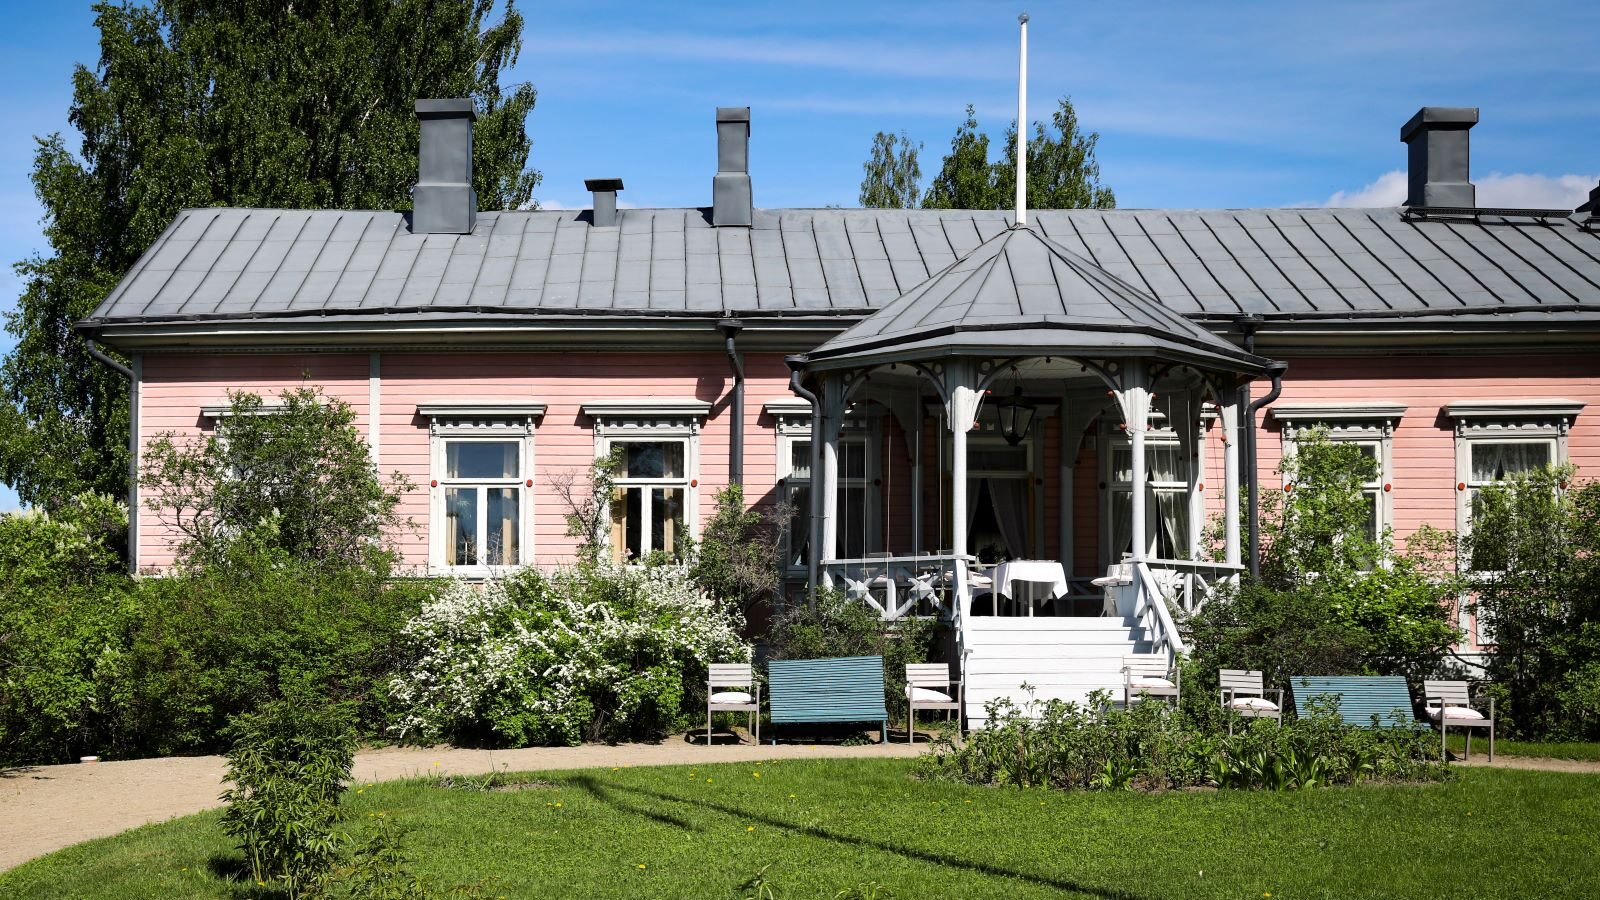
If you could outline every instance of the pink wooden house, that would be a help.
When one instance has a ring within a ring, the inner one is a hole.
[[[1045,695],[1078,696],[1128,650],[1182,651],[1168,608],[1202,602],[1206,585],[1241,571],[1251,530],[1229,498],[1268,483],[1299,430],[1320,423],[1371,450],[1382,470],[1370,487],[1373,526],[1403,538],[1423,523],[1461,530],[1475,489],[1522,469],[1557,461],[1600,470],[1600,235],[1594,201],[1578,211],[1476,208],[1466,160],[1476,109],[1425,108],[1405,125],[1412,189],[1406,207],[1378,209],[1128,210],[994,211],[989,210],[755,209],[748,167],[749,109],[719,108],[711,206],[686,209],[617,209],[618,179],[594,180],[591,211],[478,211],[472,187],[470,101],[418,101],[422,138],[415,211],[186,209],[80,329],[132,359],[135,450],[163,431],[196,436],[216,427],[230,389],[272,394],[310,381],[353,406],[381,471],[403,471],[416,486],[403,511],[423,527],[399,537],[407,565],[431,573],[479,577],[503,566],[560,564],[574,551],[552,483],[617,447],[626,460],[607,538],[618,559],[674,548],[698,531],[719,488],[740,481],[752,502],[795,502],[789,559],[792,584],[832,583],[891,617],[936,608],[961,624],[972,706],[1027,679]],[[1011,560],[1059,566],[1061,584],[1019,618],[1003,616],[991,563]],[[135,502],[134,556],[141,571],[171,564],[171,535]],[[1194,562],[1200,531],[1213,516],[1225,519],[1226,562]]]

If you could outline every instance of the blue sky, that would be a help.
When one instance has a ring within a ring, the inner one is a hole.
[[[1030,113],[1045,116],[1058,96],[1072,95],[1085,127],[1099,131],[1102,174],[1123,207],[1219,207],[1309,205],[1392,205],[1404,199],[1401,124],[1422,105],[1479,106],[1483,119],[1472,134],[1473,170],[1481,205],[1571,206],[1600,179],[1600,4],[1587,0],[1507,2],[1196,2],[849,2],[635,3],[586,1],[520,4],[528,21],[522,58],[509,77],[534,82],[541,96],[528,125],[544,182],[536,196],[547,205],[585,206],[584,178],[620,175],[628,186],[620,199],[633,206],[707,206],[714,167],[713,107],[752,106],[752,174],[759,207],[855,205],[863,158],[876,130],[904,130],[924,145],[924,171],[935,169],[967,102],[976,105],[980,122],[997,133],[1015,116],[1016,12],[1030,11]],[[7,29],[0,37],[0,194],[0,260],[8,263],[45,250],[28,176],[36,135],[66,130],[72,66],[98,58],[89,3],[5,1]],[[20,286],[8,266],[0,271],[0,307],[11,308]],[[14,506],[14,496],[0,490],[0,510]]]

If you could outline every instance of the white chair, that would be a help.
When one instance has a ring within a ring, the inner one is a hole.
[[[1282,724],[1283,689],[1265,690],[1263,672],[1255,670],[1230,670],[1224,669],[1219,671],[1221,705],[1224,710],[1245,718],[1271,718]],[[1269,692],[1277,695],[1277,701],[1266,699]],[[1229,721],[1229,733],[1232,734],[1232,717]]]
[[[1181,692],[1181,673],[1165,654],[1129,654],[1123,656],[1122,672],[1124,677],[1125,707],[1130,709],[1136,697],[1142,696],[1171,698],[1174,707],[1179,703]]]
[[[1452,726],[1463,729],[1466,736],[1464,758],[1470,759],[1472,728],[1487,728],[1489,733],[1489,762],[1494,760],[1495,734],[1495,699],[1489,696],[1489,708],[1487,716],[1470,702],[1468,682],[1461,681],[1424,680],[1425,712],[1431,723],[1441,731],[1442,754],[1447,754],[1447,730]]]
[[[918,710],[937,710],[954,711],[956,716],[960,716],[960,703],[961,679],[951,677],[948,663],[929,663],[925,664],[906,664],[906,694],[908,702],[908,743],[915,743],[915,715]]]
[[[754,675],[753,668],[750,664],[711,664],[709,668],[708,686],[707,745],[711,744],[713,713],[718,711],[743,712],[749,713],[749,726],[756,744],[759,745],[759,719],[760,715],[759,684]]]

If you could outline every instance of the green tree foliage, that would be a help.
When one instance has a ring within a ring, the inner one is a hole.
[[[1091,208],[1107,209],[1116,207],[1114,192],[1100,182],[1100,168],[1094,156],[1099,134],[1083,132],[1070,98],[1061,98],[1048,126],[1035,120],[1028,144],[1028,207],[1038,209]],[[948,153],[921,203],[926,208],[977,209],[1010,209],[1015,203],[1017,148],[1017,130],[1014,122],[1008,130],[1000,161],[989,162],[989,137],[980,131],[973,106],[968,105],[964,122],[958,127]]]
[[[498,22],[490,21],[494,0],[312,0],[291,4],[267,0],[153,0],[144,4],[96,4],[101,54],[97,69],[76,68],[68,120],[83,136],[76,155],[60,133],[39,140],[32,177],[51,251],[16,264],[25,288],[6,325],[18,342],[3,364],[5,387],[0,409],[0,475],[26,502],[50,504],[87,490],[121,495],[127,489],[127,383],[90,357],[72,325],[90,314],[181,208],[220,205],[264,207],[408,209],[419,138],[412,103],[419,97],[472,97],[480,114],[474,130],[475,190],[487,209],[527,206],[541,176],[526,166],[530,145],[524,127],[537,95],[529,83],[500,86],[501,72],[518,58],[523,20],[509,1]]]
[[[864,173],[859,196],[860,207],[869,208],[886,208],[905,209],[916,208],[921,194],[920,184],[922,175],[918,157],[922,144],[914,144],[906,133],[894,134],[879,131],[874,137],[870,158],[863,165]]]
[[[125,664],[126,634],[137,613],[133,583],[126,575],[115,548],[125,540],[127,518],[121,505],[108,498],[85,495],[61,504],[52,514],[37,511],[0,516],[0,640],[0,762],[66,762],[82,755],[99,753],[117,737],[116,704],[123,685],[118,677]]]
[[[1199,679],[1213,683],[1218,668],[1260,669],[1271,683],[1282,686],[1289,676],[1328,674],[1402,674],[1416,680],[1434,672],[1459,634],[1449,621],[1457,589],[1452,536],[1425,526],[1410,537],[1400,552],[1387,531],[1374,539],[1369,535],[1368,502],[1361,485],[1377,477],[1377,464],[1355,444],[1329,441],[1324,430],[1299,434],[1294,452],[1279,467],[1290,490],[1265,492],[1262,503],[1263,554],[1260,580],[1245,582],[1234,596],[1215,599],[1191,621]]]
[[[705,524],[692,557],[690,576],[704,589],[714,597],[746,612],[753,603],[774,598],[779,587],[784,535],[779,523],[788,521],[789,509],[765,510],[746,507],[742,485],[734,484],[718,492],[715,511]]]
[[[382,550],[385,540],[410,523],[401,521],[395,510],[410,482],[401,474],[382,480],[371,461],[368,444],[353,424],[355,413],[347,404],[309,387],[284,391],[276,406],[267,406],[258,394],[230,393],[230,412],[214,434],[189,440],[170,433],[159,433],[147,446],[141,482],[151,495],[146,504],[157,520],[180,536],[179,551],[189,566],[225,564],[231,547],[242,540],[308,562],[362,563]]]
[[[1505,484],[1486,487],[1477,497],[1470,535],[1463,540],[1465,558],[1472,560],[1471,594],[1485,641],[1495,644],[1488,661],[1488,676],[1500,692],[1499,714],[1512,733],[1541,738],[1588,740],[1600,739],[1600,481],[1572,485],[1573,468],[1559,467],[1519,476]]]

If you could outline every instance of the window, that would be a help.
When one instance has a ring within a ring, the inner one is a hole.
[[[654,440],[628,440],[612,441],[612,450],[621,450],[621,467],[618,471],[611,509],[611,544],[613,560],[639,560],[657,552],[677,556],[681,554],[686,530],[688,482],[686,463],[688,439]]]
[[[1152,431],[1146,433],[1147,479],[1150,492],[1147,504],[1146,540],[1147,552],[1158,559],[1182,559],[1190,556],[1190,503],[1187,470],[1177,436],[1170,430]],[[1127,434],[1119,432],[1109,435],[1110,454],[1104,466],[1108,509],[1110,563],[1133,551],[1132,518],[1132,446]]]
[[[1324,426],[1329,441],[1356,444],[1364,456],[1376,461],[1376,476],[1362,486],[1368,504],[1367,531],[1368,538],[1376,542],[1393,524],[1391,489],[1394,482],[1392,474],[1392,447],[1394,431],[1408,407],[1401,404],[1348,402],[1344,403],[1304,404],[1284,403],[1269,407],[1270,417],[1282,425],[1283,453],[1285,457],[1294,454],[1297,436],[1312,427]]]
[[[700,427],[711,406],[703,401],[652,398],[636,400],[601,400],[584,403],[581,410],[593,420],[597,458],[618,450],[621,460],[609,509],[609,533],[602,536],[611,550],[613,561],[638,561],[658,552],[679,558],[698,531],[698,460]]]
[[[1456,441],[1457,532],[1464,536],[1470,533],[1476,500],[1484,487],[1542,467],[1563,464],[1567,459],[1567,431],[1584,404],[1568,400],[1516,400],[1512,401],[1461,401],[1445,406],[1445,415],[1453,421]],[[1494,571],[1494,560],[1472,559],[1463,561],[1470,571]],[[1469,613],[1460,613],[1460,625],[1471,644],[1474,631]],[[1480,633],[1476,642],[1487,643],[1490,638]]]
[[[835,557],[850,559],[863,558],[877,546],[877,493],[874,483],[876,475],[875,432],[867,420],[846,419],[839,442],[838,457],[839,468]],[[811,462],[812,444],[809,405],[769,403],[766,409],[777,418],[779,426],[778,461],[783,494],[792,511],[788,527],[786,558],[789,569],[796,574],[808,565],[810,546],[809,522],[812,479]]]
[[[431,569],[469,577],[480,576],[526,563],[530,558],[534,421],[545,412],[542,404],[448,402],[420,404],[417,413],[430,421],[431,454],[429,553]]]

